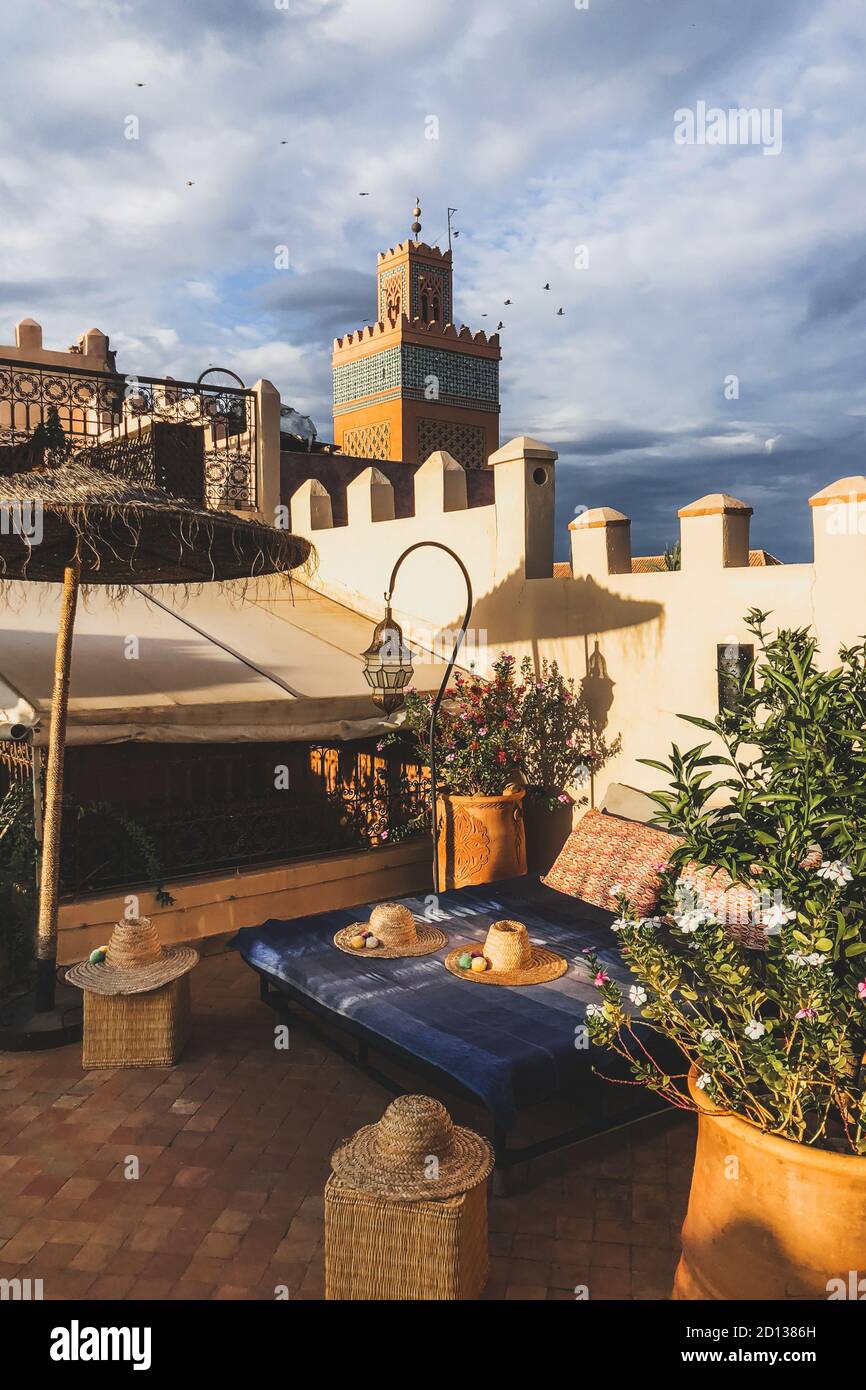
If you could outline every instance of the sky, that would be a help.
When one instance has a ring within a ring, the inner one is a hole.
[[[866,6],[859,0],[449,0],[31,0],[0,10],[4,71],[0,106],[0,341],[12,342],[14,322],[28,314],[43,323],[46,346],[63,348],[93,325],[108,333],[124,373],[194,379],[211,363],[276,383],[285,403],[313,416],[321,438],[331,438],[330,353],[333,338],[375,317],[375,253],[407,237],[415,198],[421,196],[423,239],[446,244],[446,208],[455,206],[455,318],[476,330],[502,321],[501,439],[530,434],[557,448],[558,557],[567,554],[567,523],[577,508],[610,504],[631,515],[634,553],[653,553],[677,537],[676,509],[709,492],[727,491],[753,505],[752,541],[788,561],[811,559],[808,495],[835,479],[863,472],[866,429]],[[695,142],[732,107],[764,112],[752,141]]]

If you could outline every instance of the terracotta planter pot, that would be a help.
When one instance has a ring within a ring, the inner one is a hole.
[[[573,828],[573,805],[570,801],[552,810],[543,802],[531,796],[524,802],[523,810],[526,840],[527,865],[530,873],[545,874],[552,866]]]
[[[683,1252],[675,1277],[673,1297],[680,1300],[826,1300],[838,1286],[829,1281],[840,1280],[850,1288],[850,1271],[859,1271],[852,1284],[866,1272],[866,1157],[828,1152],[766,1134],[737,1116],[713,1113],[713,1105],[694,1084],[697,1071],[693,1068],[689,1078],[690,1092],[699,1108],[698,1142],[688,1210],[682,1233]]]
[[[496,796],[461,796],[441,794],[438,803],[438,838],[437,847],[441,888],[457,888],[515,877],[527,873],[526,849],[522,809],[525,790],[519,789]]]

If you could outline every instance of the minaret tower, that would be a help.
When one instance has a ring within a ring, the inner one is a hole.
[[[420,201],[413,210],[412,238],[379,254],[377,269],[377,323],[333,341],[334,440],[347,455],[421,464],[435,450],[446,450],[467,468],[481,468],[499,445],[499,363],[501,356],[498,334],[472,333],[469,328],[453,326],[452,254],[421,242]]]

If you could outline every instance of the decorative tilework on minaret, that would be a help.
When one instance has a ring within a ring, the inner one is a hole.
[[[452,253],[420,242],[420,202],[413,211],[412,238],[378,255],[377,271],[378,322],[334,341],[333,367],[334,438],[345,454],[420,464],[434,451],[445,449],[466,467],[482,467],[499,445],[499,363],[501,356],[498,335],[455,328],[453,321]]]

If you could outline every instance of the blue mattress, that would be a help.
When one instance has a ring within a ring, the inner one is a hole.
[[[519,1111],[537,1103],[572,1093],[591,1078],[593,1063],[612,1075],[618,1071],[608,1054],[575,1046],[576,1029],[584,1023],[586,1004],[598,999],[582,954],[587,946],[597,951],[611,977],[628,981],[610,926],[613,915],[556,892],[529,877],[441,894],[436,922],[449,936],[450,944],[431,956],[395,960],[353,957],[332,945],[335,930],[369,916],[369,906],[329,912],[289,921],[270,920],[259,927],[241,929],[231,943],[251,966],[279,987],[282,982],[303,999],[341,1019],[361,1037],[381,1039],[452,1078],[484,1104],[504,1131],[511,1127]],[[546,985],[495,988],[456,978],[445,969],[442,958],[454,945],[483,943],[490,922],[506,917],[525,922],[531,937],[569,959],[567,974]],[[423,897],[402,899],[419,918],[426,914]],[[623,1092],[599,1080],[598,1087]]]

